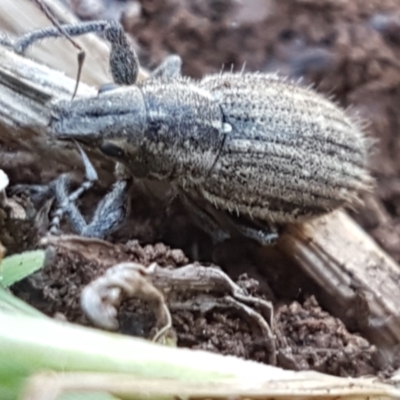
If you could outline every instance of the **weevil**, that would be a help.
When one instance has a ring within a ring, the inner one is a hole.
[[[118,163],[120,180],[98,207],[92,224],[86,223],[64,189],[62,184],[58,185],[58,196],[78,231],[89,236],[104,236],[119,223],[124,214],[124,205],[127,189],[127,178],[169,181],[191,212],[194,221],[218,240],[237,235],[245,235],[266,244],[276,238],[276,228],[289,223],[300,223],[332,211],[338,207],[352,205],[358,202],[360,192],[369,187],[371,180],[367,167],[368,155],[368,141],[358,124],[352,121],[341,108],[312,89],[303,87],[275,74],[255,73],[220,73],[195,80],[180,75],[181,59],[172,55],[143,82],[137,82],[138,60],[126,37],[122,27],[116,22],[99,21],[73,25],[64,25],[62,30],[71,36],[100,31],[111,44],[110,69],[114,81],[118,86],[101,90],[97,96],[60,102],[53,106],[50,127],[56,138],[75,140],[99,149]],[[61,36],[59,28],[50,28],[28,34],[14,43],[15,51],[22,52],[38,39]]]

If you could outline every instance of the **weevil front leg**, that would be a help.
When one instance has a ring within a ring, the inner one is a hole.
[[[67,215],[69,221],[76,232],[82,236],[100,238],[105,238],[119,227],[125,218],[128,212],[127,206],[128,200],[128,181],[117,181],[110,192],[102,199],[98,205],[91,221],[88,224],[74,202],[67,202],[62,209],[62,213]],[[57,197],[66,195],[68,200],[68,195],[66,194],[65,187],[59,186],[57,189]]]
[[[97,179],[97,174],[85,152],[79,147],[85,167],[86,175],[87,180],[75,191],[70,194],[68,192],[68,176],[66,173],[56,181],[55,188],[55,195],[60,206],[56,212],[52,222],[50,232],[55,234],[58,230],[60,221],[63,216],[66,215],[74,230],[80,235],[89,237],[104,238],[114,231],[118,228],[128,213],[128,193],[129,189],[128,180],[120,180],[115,183],[111,191],[100,201],[90,222],[88,224],[77,207],[76,201],[84,191],[88,190],[94,183]]]
[[[58,233],[60,222],[65,212],[72,206],[85,191],[89,190],[98,179],[97,173],[83,149],[76,143],[81,155],[85,168],[85,182],[79,186],[77,190],[70,194],[67,193],[67,189],[69,184],[70,179],[69,174],[62,174],[53,184],[53,190],[56,196],[59,206],[54,216],[50,225],[50,233]]]

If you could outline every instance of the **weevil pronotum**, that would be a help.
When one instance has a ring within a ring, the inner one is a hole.
[[[214,235],[215,241],[241,234],[267,244],[276,238],[276,227],[289,223],[298,223],[329,212],[339,207],[356,203],[360,192],[370,185],[371,179],[366,167],[368,155],[368,141],[357,123],[353,122],[342,109],[315,91],[298,85],[274,74],[254,73],[221,73],[194,80],[180,75],[181,59],[172,55],[143,82],[137,82],[138,60],[120,24],[110,21],[99,21],[50,28],[27,34],[12,45],[17,52],[23,52],[37,40],[65,35],[75,36],[91,32],[101,32],[111,44],[110,67],[114,82],[120,86],[100,90],[96,97],[60,102],[54,106],[51,128],[57,138],[76,140],[99,148],[105,154],[119,163],[120,179],[98,207],[92,222],[87,224],[69,196],[61,179],[57,187],[58,197],[77,231],[88,236],[104,237],[124,218],[127,187],[126,176],[169,181],[190,210],[195,222]],[[95,179],[96,175],[86,157],[87,174]]]

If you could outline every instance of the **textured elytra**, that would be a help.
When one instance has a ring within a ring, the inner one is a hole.
[[[206,88],[218,98],[225,119],[232,127],[232,131],[228,134],[220,161],[214,168],[209,180],[204,185],[202,192],[208,200],[221,207],[257,218],[283,223],[299,221],[328,212],[344,204],[351,204],[357,201],[359,192],[367,188],[371,181],[367,169],[368,147],[366,139],[360,128],[336,105],[315,92],[291,83],[274,75],[252,74],[225,74],[204,78],[199,86]]]
[[[367,188],[371,181],[367,170],[368,146],[363,132],[340,108],[314,91],[299,86],[271,74],[255,74],[226,73],[207,77],[199,81],[178,77],[154,77],[142,83],[102,94],[95,98],[60,103],[57,107],[57,117],[52,125],[56,135],[99,140],[107,154],[124,164],[133,176],[170,181],[189,193],[209,202],[219,209],[263,221],[278,223],[299,222],[331,211],[343,205],[353,204],[357,201],[359,192]]]

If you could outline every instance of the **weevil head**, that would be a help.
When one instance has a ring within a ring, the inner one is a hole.
[[[141,90],[135,86],[130,86],[100,92],[98,96],[89,98],[58,102],[54,107],[50,124],[55,137],[59,139],[74,140],[84,143],[90,147],[99,149],[106,155],[126,165],[135,164],[135,159],[139,157],[147,122],[146,108]],[[135,175],[143,175],[147,171],[142,171],[143,167],[139,162],[131,167],[136,171]]]

